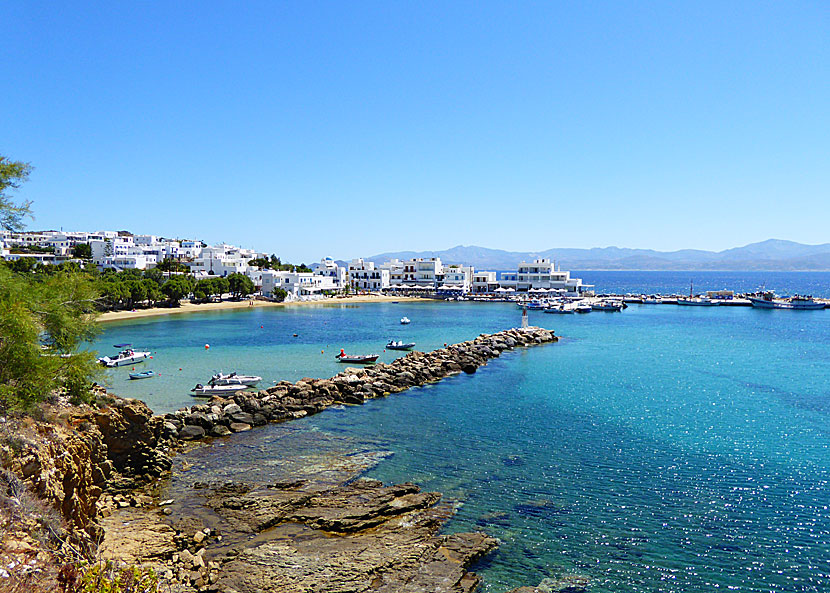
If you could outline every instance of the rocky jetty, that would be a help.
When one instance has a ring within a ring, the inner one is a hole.
[[[329,379],[305,378],[295,383],[283,381],[268,389],[257,392],[241,391],[229,397],[214,396],[207,404],[199,404],[164,415],[161,436],[173,440],[196,440],[208,437],[221,437],[271,422],[280,422],[318,413],[331,406],[345,404],[361,404],[368,400],[400,392],[461,373],[472,374],[489,360],[508,350],[552,342],[558,339],[551,331],[536,327],[501,331],[491,335],[483,334],[472,340],[456,344],[427,353],[411,352],[389,364],[379,364],[363,368],[349,368]]]
[[[244,484],[198,485],[206,506],[224,527],[206,526],[188,514],[175,515],[166,501],[158,502],[152,490],[139,491],[138,487],[170,472],[170,453],[192,441],[225,436],[271,422],[281,422],[314,414],[334,405],[356,404],[434,382],[457,373],[471,373],[507,350],[557,341],[551,331],[533,327],[504,331],[426,353],[412,352],[392,363],[345,370],[332,378],[282,382],[259,392],[241,392],[158,417],[143,403],[99,392],[93,406],[71,406],[64,402],[48,408],[44,420],[0,418],[0,465],[63,516],[74,544],[94,553],[98,541],[100,556],[157,565],[165,581],[177,591],[331,591],[424,591],[464,593],[475,590],[480,579],[466,570],[471,563],[496,546],[496,541],[482,533],[439,535],[440,527],[453,511],[434,493],[423,493],[413,484],[386,486],[377,481],[351,478],[334,486],[310,486],[303,478],[263,488]],[[245,534],[241,540],[227,537],[232,532]]]

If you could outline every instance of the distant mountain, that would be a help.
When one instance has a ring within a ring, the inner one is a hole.
[[[513,252],[476,246],[457,246],[447,250],[418,252],[408,251],[379,254],[366,259],[379,264],[394,258],[402,259],[440,257],[444,263],[472,265],[479,270],[514,270],[520,261],[531,261],[536,258],[548,258],[557,261],[563,269],[578,270],[667,270],[780,271],[830,271],[830,243],[819,245],[806,245],[790,241],[771,239],[765,241],[718,252],[689,249],[667,252],[644,249],[635,249],[612,247],[587,249],[555,248],[539,252]]]

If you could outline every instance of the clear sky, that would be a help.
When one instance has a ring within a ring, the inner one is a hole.
[[[464,243],[513,250],[601,246],[722,249],[772,237],[816,244],[830,239],[830,2],[324,2],[27,2],[0,2],[0,153],[37,167],[20,197],[33,198],[36,218],[29,228],[110,229],[229,242],[276,253],[286,260],[311,262],[327,255],[343,259],[402,249],[441,249]]]

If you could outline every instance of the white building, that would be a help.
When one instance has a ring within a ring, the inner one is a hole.
[[[348,269],[339,265],[331,258],[323,258],[320,263],[312,266],[314,275],[323,278],[328,278],[329,280],[323,282],[332,287],[325,290],[341,290],[345,288],[348,282]]]
[[[551,260],[545,259],[536,259],[532,262],[521,262],[518,267],[516,278],[516,290],[521,291],[526,291],[534,289],[558,290],[569,296],[579,296],[593,291],[593,285],[583,285],[581,279],[570,277],[570,272],[559,270]]]
[[[474,272],[472,282],[471,291],[478,294],[485,293],[489,293],[493,292],[500,287],[497,277],[497,273],[488,271]]]
[[[474,268],[470,266],[451,265],[443,267],[443,272],[437,276],[438,288],[442,288],[457,287],[457,289],[465,293],[471,290],[474,272]]]
[[[390,287],[389,278],[389,270],[376,268],[374,262],[368,262],[361,259],[356,259],[351,261],[348,267],[349,283],[352,288],[358,290],[365,290],[380,291]]]
[[[187,263],[193,273],[198,274],[206,273],[211,276],[227,276],[234,273],[248,273],[248,261],[258,256],[256,252],[224,244],[220,245],[201,248],[199,256]]]
[[[335,290],[334,278],[327,276],[316,275],[312,273],[269,270],[261,270],[261,277],[262,294],[267,297],[273,297],[276,289],[281,288],[287,292],[286,300],[292,300],[318,298],[322,298],[324,292]]]
[[[404,261],[403,279],[403,283],[409,285],[414,285],[424,288],[433,288],[437,286],[440,277],[443,273],[443,267],[440,258],[418,258]]]
[[[389,280],[391,288],[403,284],[404,272],[404,262],[399,259],[393,259],[380,265],[378,268],[389,271]]]

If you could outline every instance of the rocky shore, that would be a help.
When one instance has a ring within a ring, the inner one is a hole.
[[[464,372],[470,373],[507,350],[556,341],[554,334],[539,327],[504,331],[426,353],[412,352],[392,363],[358,369],[349,368],[329,379],[304,379],[295,383],[283,382],[259,392],[243,392],[157,417],[142,402],[101,395],[98,408],[66,408],[48,423],[30,423],[28,437],[4,440],[0,447],[0,462],[43,499],[62,512],[78,544],[107,558],[153,565],[172,591],[218,591],[242,593],[258,591],[397,591],[472,592],[480,579],[467,570],[470,564],[495,547],[497,542],[483,533],[441,535],[438,531],[452,512],[437,493],[423,493],[413,484],[386,486],[379,482],[357,478],[365,468],[353,467],[335,485],[319,483],[313,475],[265,485],[241,481],[193,483],[191,498],[198,499],[199,512],[189,512],[171,500],[160,500],[153,484],[172,469],[171,455],[192,441],[221,437],[271,422],[280,422],[317,413],[333,405],[358,404]]]
[[[427,353],[411,352],[389,364],[379,364],[363,368],[349,368],[329,379],[316,379],[306,378],[294,383],[283,381],[268,389],[257,392],[241,391],[228,398],[215,396],[206,404],[199,404],[164,415],[162,437],[174,440],[189,440],[225,436],[233,432],[241,432],[269,422],[279,422],[318,413],[333,405],[346,404],[361,404],[368,400],[400,392],[430,383],[461,372],[472,374],[489,360],[508,350],[556,341],[557,337],[552,332],[541,328],[531,327],[503,331],[491,335],[483,334],[473,340],[456,344]]]

